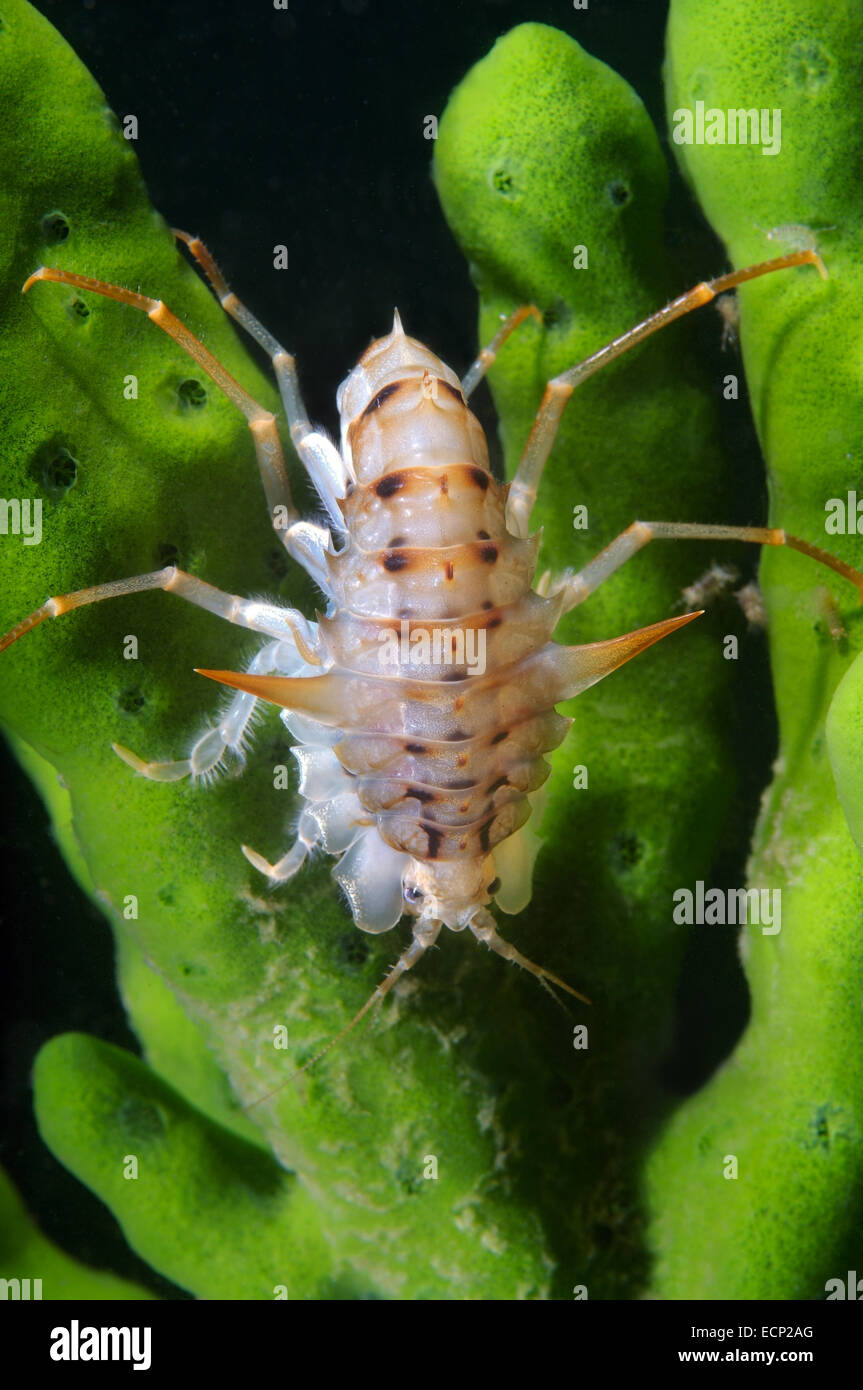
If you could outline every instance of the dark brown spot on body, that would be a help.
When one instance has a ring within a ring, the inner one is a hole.
[[[490,540],[490,534],[484,529],[477,530],[477,538],[481,540]]]
[[[435,793],[423,788],[411,786],[404,795],[415,799],[424,804],[434,802],[436,799]]]
[[[479,550],[480,558],[484,563],[492,564],[495,563],[499,555],[499,549],[497,545],[492,544],[481,546]]]
[[[389,498],[406,485],[406,480],[403,473],[397,472],[392,472],[382,477],[374,486],[374,490],[377,496],[384,499]]]
[[[475,785],[471,779],[458,779],[448,781],[442,784],[445,790],[465,790],[471,788]]]
[[[402,536],[396,536],[389,541],[388,548],[396,548],[404,546],[406,543],[406,538]]]
[[[399,391],[403,383],[397,381],[384,386],[372,398],[359,417],[360,421],[361,420],[373,413],[387,400]]]
[[[494,608],[494,604],[491,600],[487,600],[482,602],[482,609],[486,611]]]
[[[404,746],[406,751],[413,754],[424,754],[427,750],[425,745],[418,743],[406,743]]]
[[[486,626],[488,630],[493,630],[502,625],[503,621],[502,617],[496,616],[489,620]]]
[[[389,552],[382,555],[381,562],[383,568],[389,572],[397,572],[402,570],[410,565],[410,560],[408,556],[402,552]]]
[[[508,735],[508,731],[501,731],[496,734],[493,737],[490,741],[491,745],[495,745],[506,739]]]
[[[428,840],[427,858],[436,859],[439,853],[443,835],[441,830],[429,827],[425,827]]]
[[[492,821],[488,820],[480,829],[479,834],[479,841],[481,849],[486,853],[489,851],[490,843],[490,836]]]
[[[470,476],[475,485],[483,491],[486,491],[490,482],[490,475],[480,468],[475,466],[470,469]]]
[[[445,576],[448,581],[452,581],[454,577],[454,564],[450,561],[445,562]]]

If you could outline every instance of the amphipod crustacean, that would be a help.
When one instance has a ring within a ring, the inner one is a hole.
[[[509,334],[538,309],[516,308],[461,381],[430,349],[404,333],[397,313],[390,334],[373,342],[338,390],[341,448],[308,422],[294,360],[232,294],[209,253],[198,239],[177,232],[206,273],[223,306],[271,356],[294,445],[325,508],[327,525],[303,520],[293,505],[275,418],[255,402],[161,301],[72,272],[41,268],[23,288],[45,279],[107,296],[145,312],[198,362],[249,421],[272,523],[285,547],[326,594],[326,613],[313,623],[297,610],[229,595],[174,566],[49,599],[0,640],[0,652],[43,620],[99,600],[160,587],[267,638],[245,672],[202,671],[237,692],[221,718],[178,762],[148,762],[115,744],[116,750],[138,773],[157,781],[212,777],[228,754],[242,760],[256,699],[278,704],[295,744],[303,803],[295,841],[275,864],[244,845],[245,856],[277,886],[290,880],[315,848],[339,857],[334,872],[360,930],[386,933],[406,914],[413,920],[413,939],[342,1035],[381,999],[446,928],[469,931],[492,950],[581,999],[575,989],[518,951],[499,934],[490,906],[517,914],[530,900],[533,863],[540,843],[530,823],[537,795],[550,770],[542,755],[560,745],[570,722],[554,710],[699,614],[688,612],[607,641],[567,647],[553,641],[556,623],[653,538],[715,539],[790,546],[826,564],[863,589],[863,576],[831,555],[777,528],[635,521],[578,573],[565,572],[542,593],[532,586],[540,537],[529,533],[530,514],[563,409],[577,384],[661,327],[750,278],[809,263],[825,274],[818,253],[808,248],[700,284],[548,384],[513,482],[501,485],[489,471],[486,440],[467,400]]]

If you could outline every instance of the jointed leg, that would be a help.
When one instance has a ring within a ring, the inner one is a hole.
[[[461,384],[464,395],[467,400],[493,363],[501,347],[515,329],[528,317],[534,317],[538,323],[542,325],[542,317],[538,309],[533,305],[522,305],[509,316],[487,347],[483,348],[462,379]]]
[[[274,416],[257,403],[177,317],[159,300],[82,275],[46,267],[42,267],[27,279],[21,292],[26,293],[36,281],[44,280],[66,284],[94,292],[142,311],[196,361],[223,392],[245,415],[252,433],[261,474],[271,515],[275,516],[276,507],[286,507],[291,519],[300,519],[293,507],[285,464]]]
[[[174,594],[232,623],[275,638],[258,652],[247,669],[252,673],[298,674],[305,665],[321,666],[322,661],[315,627],[299,612],[229,594],[171,565],[164,569],[51,598],[0,639],[0,652],[45,620],[98,601],[158,589]],[[245,734],[257,699],[242,691],[236,695],[218,725],[198,738],[186,759],[166,762],[147,762],[120,745],[113,745],[114,751],[137,772],[153,781],[177,781],[187,776],[206,777],[216,772],[229,750],[242,762]]]
[[[298,611],[229,594],[173,566],[168,566],[163,569],[48,598],[43,605],[18,623],[0,639],[0,653],[43,621],[99,601],[159,589],[172,593],[232,623],[269,636],[294,643],[305,662],[321,665],[316,628]]]
[[[245,762],[246,732],[257,702],[254,696],[240,691],[233,699],[216,727],[207,730],[194,743],[187,758],[175,761],[145,761],[120,744],[112,744],[113,751],[137,773],[155,782],[174,782],[187,777],[209,779],[221,771],[225,755],[230,752],[241,765]],[[265,645],[255,656],[247,668],[248,672],[265,673],[277,671],[283,674],[294,674],[304,663],[294,644],[276,640]]]
[[[325,593],[330,594],[330,576],[326,556],[331,552],[331,537],[328,529],[315,523],[307,521],[298,521],[293,524],[284,535],[284,544],[293,558],[298,562]]]
[[[417,920],[414,926],[413,940],[363,1006],[353,1018],[327,1045],[298,1071],[302,1072],[312,1066],[353,1030],[369,1010],[380,1003],[391,990],[405,972],[411,969],[421,957],[436,941],[441,929],[442,923],[436,921],[424,922]]]
[[[242,852],[249,863],[257,870],[268,878],[270,888],[275,888],[289,881],[301,868],[309,854],[320,842],[320,829],[317,823],[307,810],[303,810],[300,815],[297,830],[297,839],[288,851],[276,863],[272,863],[257,851],[244,844],[241,846]],[[246,695],[254,704],[255,698]]]
[[[775,546],[786,546],[807,555],[834,570],[855,585],[863,602],[863,574],[827,552],[779,528],[746,527],[641,521],[635,521],[606,547],[578,573],[564,577],[555,592],[565,594],[563,612],[567,612],[583,601],[634,554],[654,539],[730,540]]]
[[[197,362],[223,392],[245,414],[252,437],[272,523],[282,542],[298,563],[307,568],[308,547],[294,543],[295,532],[301,537],[310,524],[302,521],[293,504],[282,448],[274,416],[257,403],[177,317],[159,300],[85,276],[42,266],[22,286],[25,294],[36,281],[43,280],[71,285],[128,305],[143,312]],[[311,576],[321,583],[319,571]],[[324,528],[314,527],[316,533]]]
[[[814,264],[824,279],[826,274],[822,261],[815,250],[806,249],[732,272],[696,286],[581,362],[548,382],[519,466],[509,492],[506,511],[508,527],[515,536],[526,537],[543,469],[554,442],[564,408],[576,387],[590,376],[661,328],[745,281],[776,271],[804,264]]]
[[[470,929],[476,938],[505,959],[520,966],[542,981],[548,981],[589,1005],[590,1000],[552,973],[523,956],[512,944],[499,936],[494,918],[487,910],[481,909],[470,923]]]
[[[387,974],[381,984],[376,988],[362,1007],[342,1030],[336,1035],[314,1056],[294,1073],[295,1077],[306,1071],[318,1062],[333,1048],[349,1034],[369,1011],[384,999],[405,972],[411,969],[421,957],[437,940],[442,924],[436,921],[424,922],[417,920],[414,925],[413,940]],[[277,1087],[251,1104],[257,1105],[273,1096],[282,1087]]]
[[[351,478],[337,448],[321,432],[314,430],[307,416],[300,389],[295,358],[287,352],[230,289],[222,273],[208,249],[200,240],[179,229],[173,229],[174,235],[183,242],[208,279],[223,308],[270,356],[287,418],[292,441],[335,526],[343,530],[343,517],[334,499],[344,497]]]

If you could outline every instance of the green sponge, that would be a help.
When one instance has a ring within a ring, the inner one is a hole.
[[[59,1301],[78,1300],[150,1300],[153,1296],[140,1286],[111,1274],[91,1269],[72,1258],[43,1236],[28,1214],[18,1194],[6,1174],[0,1171],[0,1280],[5,1280],[3,1299]]]
[[[299,1084],[282,1084],[365,1001],[402,942],[361,937],[321,861],[281,894],[270,895],[239,853],[243,841],[274,857],[291,835],[298,797],[281,786],[289,748],[276,718],[263,722],[246,776],[205,788],[137,780],[109,749],[116,740],[151,758],[180,756],[220,699],[191,669],[234,667],[250,650],[249,638],[199,611],[157,593],[84,611],[42,627],[3,655],[1,712],[54,812],[77,875],[108,914],[116,932],[124,998],[147,1059],[164,1072],[145,1081],[158,1094],[167,1081],[181,1095],[197,1133],[191,1168],[172,1149],[161,1217],[148,1201],[134,1217],[142,1188],[121,1181],[112,1163],[130,1148],[115,1112],[64,1127],[59,1099],[81,1088],[77,1055],[58,1043],[36,1075],[41,1131],[68,1165],[113,1207],[133,1242],[162,1273],[195,1291],[265,1298],[273,1283],[271,1208],[235,1210],[225,1169],[262,1150],[293,1172],[305,1203],[303,1247],[284,1277],[293,1297],[328,1297],[337,1289],[391,1297],[537,1297],[549,1292],[560,1197],[559,1130],[579,1127],[580,1112],[534,1114],[548,1077],[548,1037],[555,1039],[563,1071],[571,1064],[570,1024],[531,983],[462,939],[451,937],[382,1014],[378,1029],[339,1048]],[[275,406],[274,391],[242,352],[231,326],[147,203],[134,161],[95,87],[62,41],[23,0],[8,0],[0,58],[0,99],[15,118],[3,124],[0,159],[10,215],[3,221],[3,378],[15,383],[2,422],[3,493],[44,503],[42,544],[2,548],[3,623],[10,626],[48,594],[154,568],[171,552],[186,568],[235,593],[268,592],[313,612],[315,597],[297,570],[281,578],[247,430],[232,408],[198,376],[187,358],[141,315],[99,298],[40,283],[22,300],[23,280],[43,261],[150,290],[164,299],[266,406]],[[183,1171],[191,1195],[210,1177],[214,1231],[237,1225],[218,1262],[209,1230],[178,1217]],[[567,924],[552,915],[527,947],[562,970],[570,952]],[[234,1269],[238,1242],[252,1252],[258,1244],[259,1268]],[[47,119],[62,90],[66,121]],[[137,638],[137,659],[126,660],[129,635]]]
[[[672,919],[673,890],[708,875],[734,792],[737,749],[729,715],[732,671],[722,655],[723,619],[704,619],[578,699],[573,737],[555,756],[533,903],[503,928],[524,952],[591,994],[595,1007],[569,1021],[531,981],[461,938],[447,937],[393,996],[369,1035],[354,1034],[297,1084],[283,1081],[354,1014],[402,947],[403,933],[373,940],[357,932],[321,861],[278,894],[269,894],[238,852],[242,841],[275,858],[291,836],[299,798],[281,785],[289,748],[277,719],[267,716],[245,775],[205,788],[136,780],[109,750],[115,740],[150,758],[180,757],[220,706],[191,668],[234,668],[252,649],[247,635],[155,592],[50,622],[2,655],[0,710],[51,810],[72,871],[108,914],[116,934],[121,990],[146,1063],[77,1034],[52,1040],[36,1065],[37,1116],[45,1142],[114,1211],[132,1245],[167,1277],[205,1298],[504,1298],[633,1296],[644,1288],[648,1268],[642,1171],[648,1139],[670,1104],[656,1077],[672,1029],[674,992],[687,935]],[[23,0],[5,0],[0,100],[14,118],[0,130],[0,165],[8,214],[0,227],[0,374],[10,384],[1,426],[4,495],[43,501],[42,544],[0,548],[4,628],[54,593],[155,568],[169,557],[233,593],[267,593],[312,614],[316,599],[303,575],[285,565],[268,525],[249,435],[237,413],[154,326],[124,306],[42,283],[22,301],[21,283],[42,262],[137,286],[164,299],[267,408],[276,396],[146,200],[134,160],[99,92],[64,43]],[[482,340],[518,302],[538,302],[545,325],[526,325],[506,346],[490,376],[511,475],[547,378],[614,337],[682,288],[663,245],[661,218],[666,179],[658,140],[639,101],[622,80],[556,30],[524,24],[507,36],[461,83],[439,125],[434,178],[480,287]],[[720,448],[716,403],[696,364],[687,325],[677,325],[586,384],[569,406],[538,505],[543,564],[555,570],[582,563],[639,515],[672,520],[730,520],[737,486]],[[562,641],[596,641],[670,615],[683,588],[714,558],[712,547],[654,544],[561,625]],[[805,654],[807,683],[817,655],[834,685],[843,661],[822,631]],[[780,291],[809,314],[817,277],[800,272],[807,285]],[[839,807],[816,777],[815,794],[831,828]],[[799,634],[774,626],[790,670]],[[791,523],[812,535],[812,498]],[[48,119],[62,91],[66,122]]]
[[[863,874],[848,826],[860,837],[860,675],[861,617],[841,580],[817,576],[842,606],[846,635],[837,641],[829,601],[814,602],[812,568],[790,554],[770,552],[761,564],[781,740],[775,780],[765,797],[749,870],[750,884],[782,891],[782,933],[744,938],[753,1020],[737,1053],[713,1081],[677,1113],[653,1156],[649,1174],[657,1256],[656,1293],[671,1298],[816,1298],[860,1258],[859,1230],[863,1204],[863,1035],[859,998],[863,980]],[[855,485],[863,441],[859,314],[863,275],[859,252],[861,191],[856,173],[863,150],[863,12],[858,5],[765,0],[757,7],[735,0],[718,10],[705,0],[673,0],[668,28],[668,109],[750,107],[781,111],[782,148],[778,156],[764,156],[756,145],[680,145],[681,164],[735,264],[784,251],[765,233],[795,225],[833,229],[816,235],[831,281],[818,295],[792,277],[771,276],[740,291],[742,343],[756,424],[770,470],[771,520],[821,543],[859,569],[863,551],[857,535],[824,535],[828,501]]]

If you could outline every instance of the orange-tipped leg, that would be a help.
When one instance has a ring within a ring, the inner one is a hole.
[[[482,349],[462,379],[461,384],[466,400],[485,375],[495,360],[500,349],[509,337],[529,316],[542,326],[542,316],[535,305],[522,305],[509,315],[490,343]]]
[[[286,517],[288,525],[300,519],[293,506],[284,458],[274,416],[255,401],[204,345],[161,301],[92,277],[50,267],[41,267],[25,281],[22,292],[27,293],[36,282],[45,281],[69,285],[119,302],[144,313],[171,338],[206,372],[225,395],[245,416],[252,434],[259,467],[273,524],[284,534]]]
[[[745,527],[691,523],[672,523],[639,520],[632,523],[579,572],[564,577],[556,591],[564,594],[563,612],[568,612],[584,600],[629,559],[650,542],[657,539],[675,539],[736,541],[794,549],[840,574],[857,588],[859,597],[863,602],[863,574],[832,554],[780,528],[762,527]]]
[[[545,464],[555,440],[563,411],[572,393],[582,382],[654,333],[723,293],[747,281],[775,272],[809,264],[815,267],[822,278],[827,279],[827,272],[819,255],[811,247],[734,271],[708,282],[700,283],[587,358],[548,382],[507,499],[507,522],[512,533],[523,538],[528,535],[530,518]]]

